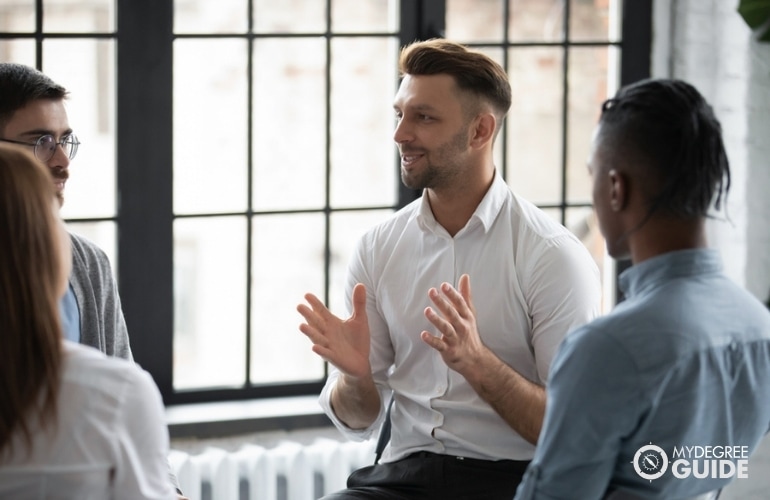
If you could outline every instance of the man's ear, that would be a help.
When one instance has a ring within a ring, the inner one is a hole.
[[[479,149],[487,143],[493,140],[497,124],[497,120],[494,114],[490,112],[478,114],[472,123],[470,142],[471,147],[475,149]]]
[[[609,201],[610,207],[613,212],[619,212],[626,208],[628,201],[628,178],[616,169],[610,169],[608,173],[610,190],[609,197]]]

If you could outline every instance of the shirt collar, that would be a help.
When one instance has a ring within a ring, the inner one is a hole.
[[[499,173],[495,171],[493,182],[482,200],[479,204],[465,227],[469,227],[474,221],[480,222],[484,228],[484,232],[488,232],[501,209],[509,193],[509,188]],[[425,191],[423,191],[419,209],[416,215],[418,223],[421,229],[430,231],[435,233],[441,227],[435,219]]]
[[[706,274],[714,274],[722,271],[722,263],[718,252],[713,249],[699,248],[670,252],[648,259],[625,270],[619,276],[618,286],[625,296],[629,298],[646,292],[646,291],[672,279],[696,276]]]

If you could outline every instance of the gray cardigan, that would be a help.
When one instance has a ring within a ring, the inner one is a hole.
[[[133,360],[125,321],[122,310],[117,288],[107,256],[97,245],[81,236],[70,233],[72,243],[73,265],[70,282],[77,300],[80,318],[81,343],[96,348],[110,356]]]
[[[90,241],[81,236],[70,233],[72,244],[73,266],[69,281],[76,297],[80,318],[80,343],[96,348],[109,356],[117,357],[133,361],[126,325],[121,306],[116,283],[113,276],[109,260],[103,250]],[[169,476],[175,488],[180,492],[177,478],[173,473],[169,464]]]

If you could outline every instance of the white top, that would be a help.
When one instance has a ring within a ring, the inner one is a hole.
[[[160,394],[149,374],[131,362],[106,356],[95,349],[64,341],[65,356],[61,389],[59,395],[56,428],[41,429],[38,425],[32,424],[33,446],[28,451],[19,434],[14,438],[13,455],[0,455],[0,499],[33,500],[177,499],[169,477],[167,460],[169,440]]]
[[[462,274],[469,273],[479,332],[485,345],[527,379],[544,386],[556,348],[569,330],[597,316],[600,304],[600,283],[597,266],[582,242],[538,208],[513,194],[503,179],[496,174],[494,182],[466,226],[452,238],[435,219],[425,194],[361,237],[349,267],[345,293],[349,311],[352,289],[359,281],[367,287],[367,311],[371,336],[370,359],[374,378],[384,405],[377,420],[366,430],[352,431],[335,417],[329,403],[330,392],[340,373],[333,368],[318,401],[341,432],[352,439],[366,439],[379,429],[392,388],[396,395],[392,416],[392,437],[382,461],[393,461],[419,450],[474,458],[530,460],[535,447],[519,435],[480,397],[460,374],[448,368],[438,353],[420,339],[420,331],[439,332],[424,316],[423,310],[432,304],[427,291],[445,281],[456,285]]]

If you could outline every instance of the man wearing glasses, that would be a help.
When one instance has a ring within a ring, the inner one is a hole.
[[[64,202],[63,192],[69,176],[70,161],[75,157],[80,143],[70,127],[64,104],[68,91],[37,70],[20,64],[0,63],[0,141],[29,148],[37,159],[49,168],[60,204]],[[68,290],[60,305],[63,334],[66,339],[96,348],[107,355],[132,360],[128,334],[109,260],[104,252],[91,241],[70,232],[73,261]],[[182,500],[175,476],[170,474]]]
[[[50,169],[60,203],[64,202],[63,192],[68,179],[70,162],[76,155],[79,142],[69,125],[64,103],[68,91],[41,73],[29,67],[17,64],[1,63],[0,68],[0,141],[28,147],[37,159]],[[63,334],[67,339],[94,347],[108,355],[132,360],[127,330],[110,264],[104,252],[93,243],[71,232],[73,265],[68,291],[61,304]]]

